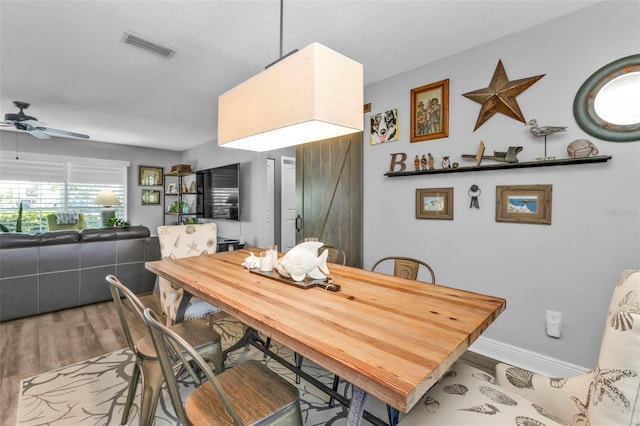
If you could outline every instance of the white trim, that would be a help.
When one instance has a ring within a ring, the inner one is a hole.
[[[481,336],[472,345],[468,350],[497,360],[505,363],[518,366],[536,373],[542,374],[551,377],[571,377],[583,374],[590,369],[574,364],[570,363],[541,354]]]

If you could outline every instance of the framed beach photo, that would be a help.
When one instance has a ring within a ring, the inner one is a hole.
[[[496,222],[507,222],[551,225],[552,193],[552,185],[512,185],[510,186],[496,186]]]
[[[411,90],[411,119],[410,142],[418,142],[433,139],[448,137],[449,100],[449,80],[447,79],[416,88]]]
[[[163,167],[143,166],[138,166],[139,174],[139,186],[163,186]]]
[[[160,203],[161,195],[159,190],[149,190],[143,189],[142,192],[142,198],[141,196],[142,205],[159,205]]]
[[[453,188],[423,188],[421,189],[416,189],[416,218],[421,219],[434,219],[453,220]]]

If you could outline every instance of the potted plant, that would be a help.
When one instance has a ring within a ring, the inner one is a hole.
[[[189,208],[186,202],[182,201],[174,201],[172,205],[169,208],[168,212],[171,213],[187,213],[189,212]]]
[[[106,225],[108,227],[125,227],[130,226],[130,222],[123,219],[121,219],[115,216],[111,217],[108,217]]]

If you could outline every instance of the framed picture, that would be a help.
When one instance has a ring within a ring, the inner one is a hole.
[[[149,190],[143,189],[142,192],[142,205],[159,205],[160,203],[161,195],[159,190]]]
[[[421,189],[416,189],[416,218],[421,219],[434,219],[453,220],[453,188],[423,188]]]
[[[370,145],[382,144],[387,142],[398,141],[399,138],[398,133],[398,114],[397,109],[392,109],[382,113],[378,113],[370,116]]]
[[[552,195],[552,185],[513,185],[511,186],[496,186],[496,222],[508,222],[551,225]]]
[[[447,79],[416,88],[411,90],[411,119],[410,142],[418,142],[433,139],[448,137],[449,85],[449,80]]]
[[[140,166],[138,167],[139,173],[139,186],[163,186],[163,167]]]
[[[167,189],[167,193],[170,194],[177,193],[176,186],[176,184],[174,183],[172,183],[168,185]]]

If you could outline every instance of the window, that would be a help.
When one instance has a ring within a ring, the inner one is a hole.
[[[126,183],[128,162],[49,156],[31,156],[35,158],[16,159],[0,158],[0,222],[11,231],[15,231],[20,202],[23,208],[22,225],[22,232],[43,232],[48,230],[46,216],[51,213],[62,212],[71,212],[84,213],[87,227],[98,228],[102,226],[100,213],[102,206],[92,204],[99,190],[111,189],[122,203],[118,206],[113,206],[118,217],[124,218],[126,214]]]

